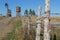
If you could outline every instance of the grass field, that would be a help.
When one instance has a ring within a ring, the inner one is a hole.
[[[15,27],[13,29],[10,33],[6,34],[8,35],[1,40],[35,40],[35,29],[37,29],[31,26],[30,35],[27,34],[27,29],[26,25],[23,29],[22,25],[22,21],[19,17],[18,19],[16,19],[12,22],[9,24]],[[55,40],[55,36],[56,38],[56,40],[60,40],[60,28],[51,28],[50,37],[51,35],[51,40]],[[51,18],[51,22],[50,20],[51,23],[60,22],[60,20],[59,22],[60,18]],[[40,37],[41,35],[41,40],[43,40],[43,33],[44,33],[42,28],[41,32]],[[34,16],[32,21],[34,21],[35,20],[36,22],[36,16],[35,18]],[[28,19],[27,18],[27,20],[28,20]]]

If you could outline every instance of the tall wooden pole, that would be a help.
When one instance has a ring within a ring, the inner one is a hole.
[[[40,36],[41,26],[41,11],[42,9],[40,5],[38,8],[38,12],[37,23],[36,34],[36,39],[34,40],[40,40]]]
[[[30,30],[30,26],[31,22],[30,24],[31,20],[31,16],[32,15],[28,14],[28,30],[27,31],[29,36]]]
[[[50,0],[45,0],[45,14],[44,25],[44,40],[50,40],[50,35],[49,34],[50,30],[49,30],[50,18]]]

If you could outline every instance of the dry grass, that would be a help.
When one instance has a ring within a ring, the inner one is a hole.
[[[27,34],[27,27],[26,25],[23,29],[21,26],[22,26],[22,22],[21,22],[20,18],[15,19],[11,24],[9,24],[12,28],[14,26],[13,30],[11,31],[13,32],[8,33],[7,37],[4,37],[3,40],[35,40],[35,29],[36,28],[32,27],[31,26],[30,35]],[[51,32],[51,34],[52,38],[51,36],[52,40],[53,40],[54,36],[54,35],[56,32],[57,40],[60,40],[59,36],[60,38],[60,28],[56,28],[56,29],[53,28]],[[59,22],[60,18],[51,18],[51,22],[50,20],[51,23],[60,22],[60,20]],[[32,22],[36,22],[37,18],[38,17],[32,17]],[[43,39],[43,28],[41,31],[41,35],[39,36],[41,36],[41,40]],[[29,20],[27,19],[29,18],[25,17],[26,20]]]

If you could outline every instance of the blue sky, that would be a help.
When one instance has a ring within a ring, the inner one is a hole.
[[[3,13],[1,14],[6,15],[6,10],[5,5],[6,1],[9,5],[9,9],[13,10],[12,11],[12,16],[16,16],[16,6],[20,6],[21,8],[21,13],[23,16],[24,13],[25,8],[26,9],[30,10],[28,9],[32,9],[35,10],[36,14],[38,13],[38,6],[41,5],[42,7],[42,15],[45,15],[43,14],[45,10],[45,0],[0,0],[0,14]],[[50,0],[50,7],[51,13],[60,13],[60,0]],[[59,14],[59,16],[60,16],[60,15]]]

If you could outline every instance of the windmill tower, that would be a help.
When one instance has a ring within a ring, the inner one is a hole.
[[[21,7],[17,6],[16,9],[16,17],[17,17],[21,16],[20,11],[21,13]]]
[[[11,11],[8,6],[8,3],[5,3],[5,5],[7,12],[7,16],[10,17],[11,15]]]
[[[5,3],[5,5],[7,12],[7,17],[8,15],[8,3]]]
[[[11,11],[12,10],[8,9],[8,14],[7,14],[10,18],[11,16]]]
[[[45,0],[45,14],[44,25],[44,40],[50,40],[50,35],[49,34],[50,30],[49,30],[50,18],[50,0]]]
[[[42,9],[40,5],[38,8],[38,12],[37,23],[36,34],[36,39],[34,40],[40,40],[40,36],[41,26],[41,13]]]

